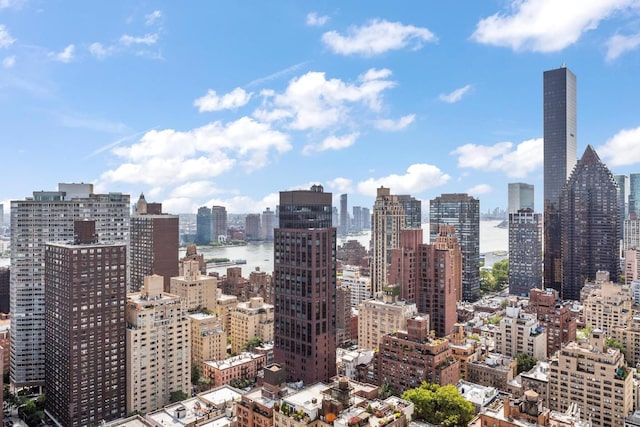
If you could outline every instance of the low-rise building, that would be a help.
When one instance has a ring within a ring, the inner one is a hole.
[[[517,363],[515,359],[498,354],[493,353],[488,355],[485,359],[472,362],[467,365],[467,381],[481,385],[494,387],[501,391],[508,391],[508,385],[516,375],[517,369]]]
[[[240,355],[217,361],[205,361],[203,364],[203,375],[210,380],[213,387],[229,384],[232,380],[245,379],[256,379],[259,370],[263,369],[266,365],[267,356],[263,354],[258,354],[249,352],[240,353]]]

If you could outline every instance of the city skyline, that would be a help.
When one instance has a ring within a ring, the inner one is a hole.
[[[447,4],[417,4],[404,8],[373,1],[365,8],[332,2],[321,5],[285,3],[251,5],[197,3],[190,9],[167,2],[132,4],[121,1],[98,4],[49,4],[28,0],[0,2],[0,111],[5,118],[2,177],[7,184],[0,191],[0,203],[23,199],[35,189],[45,189],[55,182],[93,182],[97,192],[116,191],[161,202],[168,213],[195,213],[199,206],[224,205],[229,213],[252,213],[275,207],[280,189],[302,189],[319,183],[336,197],[349,193],[349,206],[373,207],[376,188],[384,186],[426,202],[443,193],[467,193],[481,200],[481,210],[507,206],[507,182],[527,182],[542,190],[542,72],[566,65],[579,77],[577,153],[591,143],[614,175],[640,172],[640,125],[633,109],[640,90],[635,81],[640,37],[632,25],[638,14],[637,2],[602,1],[580,6],[582,14],[569,13],[575,3],[550,1],[462,2]],[[542,208],[542,191],[537,192],[536,207]],[[563,25],[546,25],[562,15]]]

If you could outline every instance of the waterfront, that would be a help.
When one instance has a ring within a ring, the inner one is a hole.
[[[241,259],[246,260],[246,264],[240,264],[243,276],[248,276],[256,267],[269,273],[273,272],[273,242],[250,243],[245,246],[215,247],[199,247],[198,252],[204,254],[205,259],[218,258],[227,258],[231,260]],[[480,253],[485,255],[485,265],[489,266],[494,262],[505,257],[500,255],[494,256],[493,252],[508,251],[508,229],[495,227],[502,221],[480,221]],[[370,230],[359,235],[339,237],[338,246],[349,240],[356,240],[368,249],[371,236]],[[225,275],[228,266],[208,269]],[[428,224],[423,224],[424,238],[428,240]],[[184,248],[179,255],[184,256]]]

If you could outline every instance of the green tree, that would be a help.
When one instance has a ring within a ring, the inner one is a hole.
[[[197,366],[193,365],[191,369],[191,383],[195,385],[196,384],[197,384],[200,378],[200,371]]]
[[[250,339],[249,339],[245,345],[242,348],[243,351],[251,351],[262,344],[262,339],[258,337],[254,337]]]
[[[170,402],[172,403],[179,402],[183,400],[185,400],[190,397],[189,396],[188,394],[181,390],[177,391],[174,391],[170,393]]]
[[[532,369],[536,365],[538,361],[535,357],[523,353],[516,355],[517,367],[517,373],[526,372]]]
[[[493,264],[492,269],[492,274],[495,280],[497,288],[501,289],[508,284],[509,261],[508,259],[504,259]]]
[[[416,418],[423,419],[431,424],[442,425],[449,427],[461,427],[467,425],[474,415],[474,409],[472,404],[461,396],[457,388],[452,385],[440,386],[436,384],[431,384],[423,382],[421,386],[407,391],[402,396],[403,399],[410,401],[415,404],[415,410]]]
[[[480,290],[482,294],[490,293],[493,292],[496,287],[496,282],[493,276],[491,271],[484,269],[480,270]]]
[[[606,346],[620,350],[623,354],[625,351],[625,349],[623,345],[616,339],[612,337],[608,337],[605,341]]]

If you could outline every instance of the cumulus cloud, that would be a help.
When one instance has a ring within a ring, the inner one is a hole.
[[[256,199],[246,196],[239,195],[229,198],[216,198],[208,200],[204,205],[208,206],[215,205],[221,205],[226,207],[229,213],[255,213],[264,211],[268,207],[274,208],[275,206],[279,204],[279,193],[269,193],[261,199]]]
[[[126,34],[121,36],[120,43],[126,46],[137,45],[144,45],[148,46],[156,44],[160,36],[156,33],[151,33],[143,36],[136,37]]]
[[[509,177],[518,178],[522,178],[542,166],[543,162],[543,138],[537,138],[524,141],[516,146],[511,142],[500,142],[491,146],[487,146],[472,144],[468,144],[458,147],[450,153],[458,156],[457,165],[462,168],[466,168],[484,171],[500,171],[504,173]]]
[[[612,61],[616,59],[621,55],[626,52],[631,51],[637,49],[640,45],[640,32],[632,35],[627,36],[621,35],[615,35],[610,38],[607,42],[607,48],[606,61]]]
[[[2,62],[3,67],[7,69],[12,68],[15,64],[16,60],[15,56],[8,56],[10,57],[5,57]]]
[[[210,181],[204,180],[199,181],[194,181],[185,183],[174,188],[170,193],[170,197],[179,199],[182,198],[199,199],[224,192],[221,190],[216,188],[214,184]]]
[[[75,47],[73,44],[69,44],[63,51],[56,53],[54,52],[50,53],[50,57],[51,57],[55,60],[60,62],[67,63],[71,62],[74,58]]]
[[[360,55],[370,57],[393,50],[397,50],[409,47],[414,50],[420,49],[425,42],[433,42],[437,40],[434,34],[426,28],[417,27],[396,22],[391,22],[384,20],[376,19],[363,26],[351,26],[344,36],[336,31],[330,31],[322,34],[322,42],[335,53],[342,55]]]
[[[358,137],[360,133],[355,132],[347,135],[339,136],[332,135],[324,139],[321,143],[317,144],[309,144],[305,146],[303,150],[303,154],[309,154],[315,151],[322,152],[320,151],[335,150],[341,150],[349,147],[353,145]]]
[[[352,191],[352,185],[353,183],[351,179],[339,177],[328,182],[327,184],[329,188],[337,190],[340,193],[347,193]]]
[[[370,178],[357,184],[358,192],[362,194],[375,197],[378,188],[382,186],[391,188],[394,194],[401,194],[405,193],[412,194],[416,194],[428,189],[443,185],[450,180],[450,176],[442,171],[436,166],[428,164],[413,164],[407,168],[406,173],[402,175],[392,174],[385,177],[377,178]]]
[[[478,184],[466,190],[466,194],[467,193],[473,196],[476,196],[484,194],[490,193],[494,190],[493,189],[490,185],[486,184]]]
[[[248,93],[243,89],[239,87],[224,95],[220,96],[213,90],[208,90],[207,94],[200,98],[199,98],[194,101],[194,106],[198,107],[199,112],[207,112],[218,111],[226,109],[235,109],[243,106],[247,104],[251,98],[252,93]]]
[[[371,69],[359,76],[357,82],[349,83],[335,78],[327,79],[324,72],[309,72],[299,77],[292,79],[285,91],[281,93],[271,93],[265,98],[263,108],[257,110],[254,115],[265,120],[273,121],[287,119],[286,127],[296,130],[318,130],[325,129],[348,122],[350,110],[356,107],[363,107],[370,111],[380,111],[382,104],[382,95],[385,90],[395,87],[396,83],[388,79],[392,72],[387,69]]]
[[[479,21],[471,38],[477,42],[484,44],[506,47],[519,51],[553,52],[561,50],[575,43],[583,33],[597,28],[600,22],[607,19],[616,12],[631,6],[634,0],[566,0],[562,1],[552,0],[510,0],[510,10],[506,12],[500,12]]]
[[[409,125],[414,122],[415,118],[415,114],[409,114],[411,115],[404,116],[397,120],[389,119],[380,119],[376,120],[374,124],[377,129],[384,131],[397,131],[405,129]]]
[[[94,42],[89,46],[89,50],[90,54],[97,58],[101,60],[111,55],[114,51],[114,46],[105,46],[98,42]]]
[[[153,185],[172,186],[191,181],[202,181],[219,175],[238,165],[248,172],[265,166],[269,163],[271,155],[286,152],[292,148],[288,136],[271,128],[268,124],[260,123],[248,117],[243,117],[235,121],[227,123],[217,121],[189,131],[178,131],[171,129],[149,131],[137,142],[128,146],[117,145],[111,152],[121,159],[122,163],[117,167],[102,174],[101,180],[109,182],[142,183]]]
[[[612,137],[602,146],[597,149],[598,154],[604,159],[609,166],[622,166],[640,163],[640,127],[625,129],[620,131]]]
[[[149,14],[145,15],[145,25],[150,26],[152,25],[162,18],[162,12],[159,10],[155,10]]]
[[[447,94],[440,94],[439,97],[440,100],[447,103],[457,103],[462,99],[465,94],[467,94],[472,87],[472,85],[468,84],[451,92]]]
[[[314,12],[312,12],[307,14],[306,20],[306,24],[309,26],[321,27],[325,25],[328,21],[330,17],[323,15],[319,15]]]
[[[15,40],[10,34],[5,25],[0,24],[0,48],[7,48],[11,46],[15,41]]]

